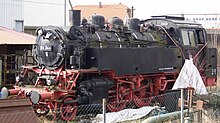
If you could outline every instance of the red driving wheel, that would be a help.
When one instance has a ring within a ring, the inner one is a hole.
[[[152,96],[153,96],[151,92],[148,91],[150,91],[149,86],[150,88],[149,84],[146,84],[142,83],[141,88],[133,93],[133,97],[135,105],[138,107],[148,106],[150,105],[153,98]]]
[[[73,97],[68,97],[64,98],[62,103],[60,105],[60,115],[62,119],[66,121],[70,121],[75,118],[77,111],[77,104],[76,102],[72,103],[65,103],[65,101],[69,101],[73,100]]]
[[[107,106],[108,110],[112,112],[116,112],[121,110],[125,108],[126,108],[126,100],[124,99],[126,99],[124,95],[125,89],[126,88],[120,87],[118,94],[118,98],[117,96],[115,96],[109,99]]]

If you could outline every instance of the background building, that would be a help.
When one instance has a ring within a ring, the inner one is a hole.
[[[7,28],[15,30],[21,32],[24,30],[24,19],[23,10],[24,12],[23,7],[23,0],[0,0],[0,16],[1,14],[0,21],[0,26],[7,27]]]
[[[199,23],[203,25],[204,28],[209,29],[219,29],[220,27],[220,13],[215,13],[209,14],[203,13],[205,14],[171,14],[169,15],[180,16],[184,16],[186,20],[194,21]]]
[[[31,35],[20,32],[3,27],[0,26],[0,87],[4,86],[8,86],[15,83],[15,76],[17,76],[19,74],[21,66],[26,64],[30,64],[34,63],[33,59],[31,55],[32,51],[31,53],[32,46],[35,42],[35,38],[37,37]]]
[[[114,4],[102,5],[101,2],[97,5],[78,5],[74,7],[73,6],[73,10],[81,10],[81,19],[83,18],[87,18],[85,19],[89,20],[91,15],[94,14],[101,15],[105,17],[105,20],[107,20],[113,17],[118,17],[125,21],[129,18],[130,18],[132,13],[131,14],[131,9],[129,8],[125,5],[120,3],[118,4]]]

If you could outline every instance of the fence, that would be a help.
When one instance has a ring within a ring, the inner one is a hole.
[[[169,121],[180,122],[180,104],[179,106],[180,91],[175,92],[171,92],[156,96],[143,99],[127,100],[121,100],[118,102],[108,102],[104,99],[102,104],[97,104],[74,106],[71,104],[67,104],[63,106],[58,109],[56,117],[53,116],[53,112],[51,111],[45,116],[38,117],[38,121],[36,121],[36,115],[31,115],[34,113],[29,111],[13,112],[6,114],[0,113],[0,122],[9,123],[12,121],[19,123],[22,118],[22,122],[33,123],[33,122],[46,123],[89,123],[126,123],[151,121],[158,122],[171,122]],[[203,110],[193,108],[193,110],[189,109],[189,111],[186,103],[184,110],[185,117],[191,117],[191,122],[200,123],[206,123],[211,122],[215,123],[220,122],[220,106],[215,101],[208,99],[208,102],[204,103]],[[187,100],[188,98],[187,90],[184,94],[184,99]],[[201,98],[197,96],[193,96],[192,100],[197,100]],[[112,112],[108,109],[115,109],[115,112]],[[218,97],[213,97],[214,100]],[[122,111],[116,111],[120,109]],[[145,120],[149,118],[151,120]]]
[[[178,100],[180,97],[180,93],[181,92],[177,91],[176,92],[172,92],[164,94],[157,96],[141,99],[127,100],[114,101],[106,103],[108,101],[104,99],[103,100],[103,104],[97,104],[85,105],[75,106],[74,109],[67,106],[65,108],[61,109],[58,110],[58,114],[54,120],[54,116],[53,118],[51,111],[48,116],[44,117],[46,116],[40,118],[41,122],[62,122],[65,120],[67,120],[72,123],[78,122],[83,123],[105,123],[103,122],[110,123],[123,122],[127,121],[131,121],[135,119],[146,118],[151,116],[155,116],[159,114],[163,114],[179,110],[178,104]],[[73,120],[69,120],[74,116],[75,118]],[[75,112],[75,116],[74,115],[73,112]],[[116,112],[111,112],[114,111]]]
[[[193,112],[192,113],[192,117],[193,115],[194,122],[210,123],[220,123],[220,98],[218,91],[216,94],[216,92],[214,93],[210,93],[210,94],[206,96],[194,95],[194,100],[203,100],[204,104],[203,109],[201,110],[197,110]]]

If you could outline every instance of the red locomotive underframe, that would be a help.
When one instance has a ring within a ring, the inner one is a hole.
[[[62,118],[62,119],[67,121],[71,120],[75,117],[77,110],[76,105],[77,107],[77,102],[75,101],[76,97],[76,88],[75,90],[77,80],[80,74],[88,73],[89,74],[101,74],[107,77],[115,82],[115,86],[109,90],[109,94],[107,107],[109,111],[118,111],[124,109],[126,106],[126,100],[133,100],[137,107],[141,107],[147,105],[149,105],[151,101],[151,97],[154,95],[158,95],[162,93],[166,90],[171,89],[178,75],[179,71],[163,73],[156,74],[142,75],[116,76],[114,71],[98,71],[93,69],[77,70],[63,70],[63,66],[55,70],[49,70],[45,68],[40,69],[35,66],[24,66],[21,75],[25,76],[30,70],[38,74],[39,76],[44,75],[55,75],[54,78],[58,84],[58,88],[54,89],[50,89],[50,87],[44,86],[42,84],[41,78],[38,78],[34,86],[35,87],[21,87],[15,86],[15,89],[8,90],[10,95],[17,95],[18,98],[24,98],[28,96],[32,91],[36,91],[40,96],[39,102],[37,104],[33,104],[36,111],[39,110],[46,111],[52,110],[55,120],[57,116],[57,111]],[[202,76],[206,86],[212,86],[216,85],[216,78],[207,78],[204,76]],[[202,72],[204,70],[199,70]],[[70,102],[72,103],[65,103]]]

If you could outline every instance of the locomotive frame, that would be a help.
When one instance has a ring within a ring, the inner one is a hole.
[[[47,113],[49,110],[48,105],[53,112],[55,120],[57,116],[55,111],[58,111],[63,120],[67,120],[68,121],[73,119],[76,115],[76,103],[77,101],[75,96],[77,91],[72,89],[76,86],[76,82],[80,74],[102,74],[109,78],[115,81],[116,86],[110,89],[109,92],[109,97],[107,106],[109,111],[114,112],[119,111],[126,108],[126,100],[133,100],[137,107],[142,107],[150,104],[151,100],[147,100],[145,99],[154,95],[159,95],[161,92],[166,90],[170,84],[174,83],[178,75],[178,72],[170,72],[158,74],[148,75],[143,75],[121,76],[116,76],[114,71],[104,71],[92,70],[85,69],[87,70],[69,70],[65,71],[57,70],[52,73],[57,75],[57,79],[65,79],[64,83],[67,85],[60,85],[60,88],[64,89],[54,90],[52,91],[48,88],[42,88],[40,89],[15,86],[14,85],[15,89],[8,90],[9,95],[18,95],[19,98],[24,98],[28,96],[26,95],[31,93],[30,99],[33,104],[36,111],[40,108],[40,110],[46,110]],[[27,74],[26,72],[30,70],[40,74],[51,74],[51,71],[44,69],[39,69],[35,67],[23,67],[24,72],[23,75]],[[38,79],[35,84],[35,87],[42,85],[40,79]],[[68,115],[63,115],[67,113],[63,111],[63,108],[69,107]],[[144,85],[145,80],[155,81]],[[104,95],[103,98],[107,96],[108,95]],[[147,95],[145,94],[147,90]],[[6,91],[1,91],[4,92]]]

